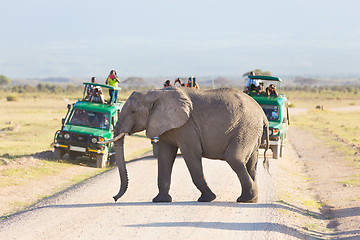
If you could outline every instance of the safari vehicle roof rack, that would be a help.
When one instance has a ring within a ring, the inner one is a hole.
[[[113,90],[121,90],[121,88],[119,87],[115,87],[103,84],[92,83],[88,82],[83,82],[84,86],[83,96],[82,100],[85,100],[87,87],[89,85],[102,87],[100,88],[107,88]],[[113,104],[113,102],[109,103],[106,104]]]
[[[282,82],[282,80],[280,78],[271,76],[267,76],[255,75],[249,75],[248,77],[251,79],[257,79],[269,81],[273,81]]]
[[[256,79],[268,81],[272,81],[277,82],[277,86],[276,87],[279,95],[280,97],[281,91],[281,84],[282,80],[280,78],[271,76],[254,75],[249,75],[248,78],[252,79]]]

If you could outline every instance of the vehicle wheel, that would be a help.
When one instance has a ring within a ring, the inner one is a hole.
[[[280,145],[274,145],[273,147],[272,145],[273,158],[275,159],[279,159],[280,149]]]
[[[106,167],[106,165],[108,158],[108,150],[106,147],[104,150],[104,154],[100,155],[101,154],[97,155],[97,168],[102,168]]]
[[[158,144],[156,143],[151,144],[153,145],[153,154],[154,158],[157,158],[158,154]]]
[[[59,160],[62,159],[64,154],[65,154],[63,149],[58,148],[54,148],[53,157],[55,160]]]
[[[282,139],[280,147],[280,151],[279,156],[282,157],[283,157],[284,146],[284,142]]]
[[[72,161],[76,160],[76,159],[78,156],[78,154],[73,152],[69,152],[69,157],[71,161],[72,159]]]

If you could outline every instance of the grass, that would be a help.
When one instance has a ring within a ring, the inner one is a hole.
[[[292,124],[303,129],[313,132],[317,137],[335,150],[343,154],[347,160],[351,161],[355,166],[360,167],[359,157],[360,141],[360,128],[358,124],[358,119],[360,119],[360,112],[342,112],[340,113],[328,111],[316,111],[314,110],[305,115],[294,116],[292,119]]]
[[[298,108],[308,108],[312,109],[319,105],[324,107],[325,109],[332,108],[348,106],[360,105],[360,94],[354,92],[348,93],[350,92],[344,92],[332,91],[328,90],[328,91],[312,91],[307,92],[303,91],[283,91],[292,104]]]
[[[303,199],[302,201],[304,206],[305,206],[311,209],[320,209],[324,204],[313,199]]]
[[[340,183],[349,185],[350,186],[360,186],[360,180],[359,178],[357,179],[352,179],[341,181]]]
[[[10,159],[18,157],[30,155],[39,152],[52,149],[51,145],[55,131],[61,127],[61,119],[66,115],[66,106],[69,103],[61,99],[53,98],[49,97],[35,98],[22,98],[15,102],[8,102],[4,100],[0,100],[0,110],[2,113],[0,116],[0,129],[8,128],[13,130],[6,130],[1,132],[0,137],[0,156],[7,154]]]
[[[69,164],[63,164],[56,162],[45,161],[41,161],[41,163],[36,166],[30,166],[17,168],[13,168],[7,169],[0,171],[0,187],[10,186],[15,185],[22,185],[30,181],[36,181],[40,179],[44,176],[58,173],[65,169]]]

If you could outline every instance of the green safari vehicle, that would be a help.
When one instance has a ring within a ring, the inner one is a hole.
[[[284,94],[280,94],[280,90],[282,80],[278,77],[264,76],[258,76],[247,76],[251,79],[256,79],[261,80],[264,84],[264,88],[268,82],[268,84],[272,83],[277,85],[276,89],[278,94],[278,95],[269,95],[263,93],[258,94],[251,92],[247,93],[261,106],[265,113],[269,122],[269,146],[272,151],[274,160],[279,158],[283,156],[283,149],[285,145],[286,139],[288,132],[289,118],[288,105],[288,101]],[[264,148],[265,144],[260,147]]]
[[[116,90],[122,89],[106,85],[90,83],[84,83],[85,87],[84,89],[83,98],[72,104],[68,104],[68,110],[66,116],[62,120],[62,124],[61,129],[56,132],[54,138],[54,159],[61,159],[64,154],[68,153],[70,158],[74,159],[79,156],[87,156],[93,159],[96,159],[96,165],[99,169],[105,167],[108,162],[112,163],[115,162],[115,158],[112,143],[106,145],[97,143],[100,141],[104,141],[114,137],[114,128],[123,105],[123,102],[118,103],[110,102],[101,103],[91,102],[87,99],[86,94],[87,86],[92,85],[98,87]]]

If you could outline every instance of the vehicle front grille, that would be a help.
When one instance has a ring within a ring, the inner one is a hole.
[[[76,142],[87,143],[88,141],[88,135],[80,134],[76,133],[72,133],[71,136],[71,140]]]

